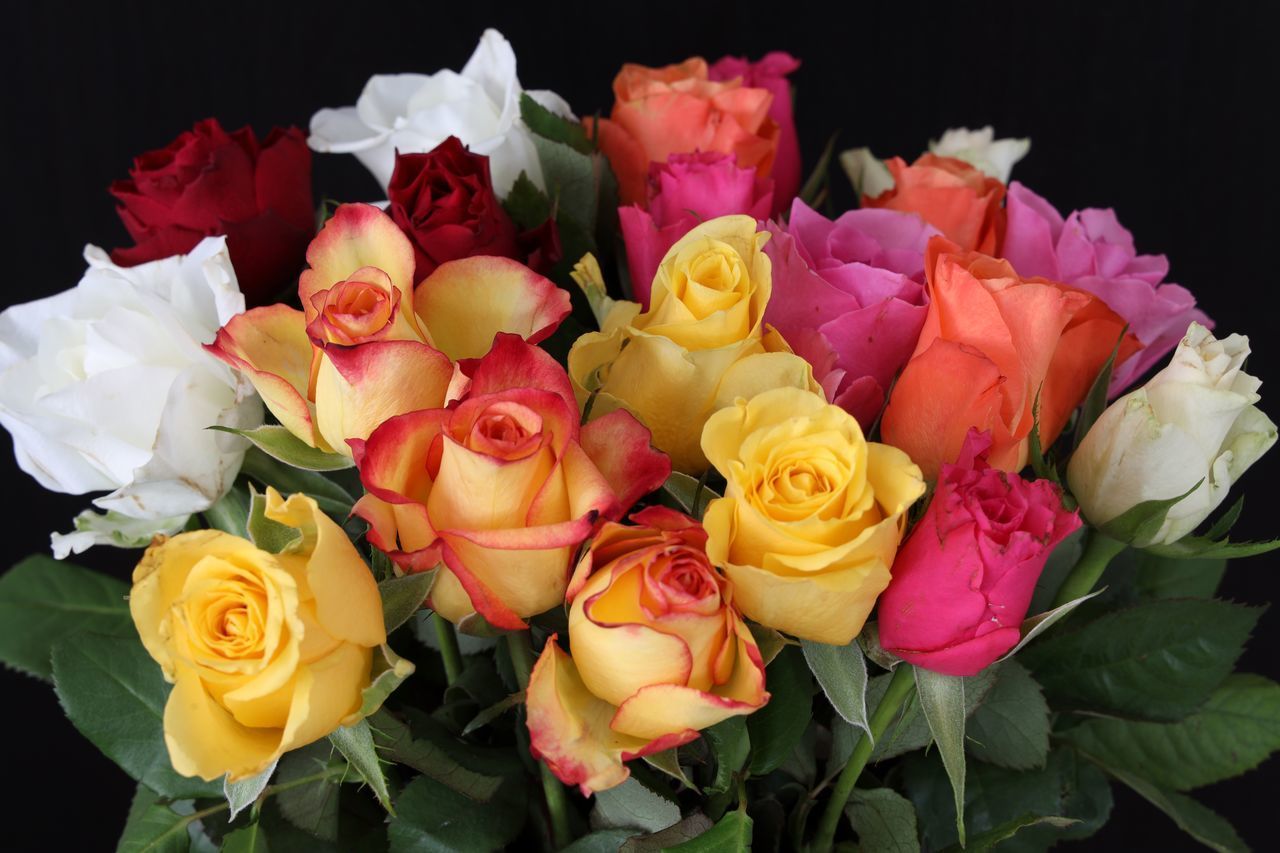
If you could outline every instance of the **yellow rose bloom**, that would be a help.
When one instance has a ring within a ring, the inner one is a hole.
[[[381,600],[372,575],[342,529],[318,509],[314,499],[298,493],[285,500],[273,489],[267,490],[266,518],[300,531],[300,542],[290,551],[273,555],[238,537],[214,529],[156,538],[134,571],[129,607],[143,644],[174,686],[166,704],[163,725],[171,763],[178,774],[212,780],[227,774],[233,782],[261,773],[285,752],[310,743],[357,719],[364,689],[370,682],[373,648],[385,642]]]
[[[890,569],[904,530],[907,509],[926,491],[921,471],[904,452],[887,445],[867,442],[855,418],[816,394],[793,388],[778,388],[735,403],[709,417],[700,439],[706,456],[727,481],[725,497],[711,501],[703,521],[708,534],[707,555],[730,577],[736,591],[735,602],[745,614],[761,624],[804,639],[836,645],[846,645],[859,633],[877,598],[890,581]]]
[[[581,406],[592,398],[590,414],[593,418],[624,407],[651,429],[654,444],[670,456],[675,470],[697,475],[708,467],[697,438],[711,413],[739,398],[781,386],[818,390],[807,362],[792,353],[784,340],[762,323],[772,288],[771,263],[761,249],[769,234],[758,231],[751,216],[725,216],[699,224],[670,249],[658,269],[652,286],[650,310],[642,313],[638,303],[612,302],[601,322],[602,332],[582,335],[569,353],[568,368]]]

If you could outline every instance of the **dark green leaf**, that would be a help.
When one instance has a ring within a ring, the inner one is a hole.
[[[1176,720],[1196,709],[1232,668],[1262,610],[1219,601],[1170,599],[1144,603],[1105,615],[1070,632],[1050,635],[1023,651],[1020,660],[1030,668],[1055,707],[1102,712],[1143,719]]]
[[[277,785],[284,786],[328,769],[333,774],[319,780],[284,788],[271,797],[284,818],[297,827],[323,840],[333,842],[338,841],[340,784],[344,768],[340,761],[334,761],[333,750],[326,741],[321,741],[288,753],[280,760]]]
[[[1280,539],[1257,542],[1230,542],[1229,540],[1213,541],[1205,537],[1187,536],[1171,544],[1148,546],[1148,550],[1157,555],[1178,558],[1217,559],[1236,559],[1268,553],[1280,547]]]
[[[140,783],[134,795],[124,830],[117,844],[116,853],[186,853],[191,845],[187,827],[192,822],[190,817],[177,814],[169,806],[162,803],[160,796]]]
[[[386,755],[394,761],[409,766],[467,798],[482,802],[491,800],[502,783],[500,778],[475,770],[459,761],[459,757],[468,758],[473,765],[475,760],[465,755],[451,755],[446,733],[433,727],[424,719],[421,726],[415,723],[415,731],[411,732],[409,727],[385,711],[380,711],[369,720],[376,734],[378,745],[386,750]],[[465,745],[459,745],[454,749],[465,749]]]
[[[1104,524],[1096,525],[1106,535],[1119,541],[1130,543],[1144,543],[1152,541],[1164,523],[1170,509],[1197,489],[1204,482],[1201,480],[1181,495],[1172,498],[1151,500],[1139,503]]]
[[[695,839],[711,829],[715,824],[703,813],[695,812],[672,826],[651,834],[634,836],[626,840],[618,849],[618,853],[657,853],[668,850],[674,846]]]
[[[461,734],[465,736],[481,728],[501,716],[509,710],[524,703],[526,694],[523,690],[509,695],[481,711],[463,728]]]
[[[249,537],[256,547],[273,554],[295,554],[305,546],[303,530],[273,520],[265,515],[267,500],[265,495],[250,487],[250,507],[246,526]]]
[[[1134,775],[1121,771],[1108,769],[1109,773],[1165,813],[1184,831],[1203,844],[1222,853],[1236,853],[1249,850],[1230,824],[1216,813],[1189,797],[1162,789]]]
[[[829,185],[829,171],[838,133],[833,133],[827,142],[818,160],[799,193],[799,198],[811,207],[815,208],[821,205],[826,196]]]
[[[785,761],[804,734],[812,715],[812,684],[807,666],[799,649],[794,647],[784,648],[767,668],[766,676],[771,698],[765,706],[748,717],[747,724],[751,746],[750,772],[754,775],[766,775]]]
[[[625,842],[635,834],[635,830],[625,829],[607,829],[588,834],[579,838],[568,846],[562,849],[559,853],[617,853],[623,849]]]
[[[1234,526],[1241,514],[1244,506],[1245,496],[1241,494],[1234,504],[1214,522],[1202,536],[1211,541],[1220,539],[1226,536]]]
[[[672,472],[661,488],[661,492],[670,498],[679,510],[699,518],[702,512],[710,501],[721,496],[709,488],[700,480],[679,472]]]
[[[1010,839],[1022,830],[1037,826],[1047,826],[1062,829],[1075,825],[1078,821],[1072,819],[1055,816],[1040,816],[1029,814],[1006,822],[969,840],[966,847],[954,846],[947,848],[948,853],[959,853],[963,850],[967,853],[982,853],[993,848]]]
[[[345,519],[350,513],[354,500],[348,492],[331,479],[317,472],[296,468],[281,462],[254,447],[246,453],[241,470],[242,474],[255,480],[265,486],[273,486],[286,497],[294,493],[303,492],[315,499],[321,510],[339,519]]]
[[[733,811],[728,813],[710,829],[693,839],[668,848],[669,853],[733,853],[751,850],[752,832],[752,820],[744,811]]]
[[[965,740],[966,707],[964,691],[965,683],[964,678],[944,675],[917,667],[915,671],[915,682],[920,705],[952,786],[957,819],[956,826],[961,846],[965,844],[965,830],[963,812],[966,773]]]
[[[416,572],[385,580],[378,584],[383,607],[385,628],[388,635],[406,621],[421,608],[434,582],[439,568],[423,572]]]
[[[223,841],[222,848],[222,853],[270,853],[265,832],[257,822],[236,830],[227,835]]]
[[[920,850],[915,810],[911,801],[889,788],[855,789],[844,811],[858,836],[859,850],[863,853],[916,853]]]
[[[505,209],[518,226],[524,229],[533,229],[544,223],[551,216],[552,210],[550,200],[522,171],[504,202]]]
[[[750,753],[751,746],[745,718],[735,715],[703,731],[703,737],[706,741],[716,764],[715,774],[711,783],[705,790],[709,793],[723,793],[730,790],[734,777],[744,766]]]
[[[459,853],[469,851],[502,849],[517,837],[525,821],[526,791],[517,778],[506,778],[491,802],[484,803],[471,799],[423,775],[410,783],[401,793],[396,802],[397,815],[390,824],[388,835],[391,853]]]
[[[1029,435],[1029,461],[1037,478],[1044,479],[1057,483],[1060,479],[1056,468],[1050,459],[1046,458],[1041,440],[1040,417],[1040,389],[1038,389],[1033,404],[1033,426]]]
[[[367,720],[362,719],[354,725],[339,728],[329,734],[329,740],[343,755],[351,766],[370,787],[379,801],[387,811],[394,814],[386,779],[374,742],[372,733]]]
[[[416,669],[413,663],[397,655],[385,642],[379,647],[380,654],[375,655],[372,663],[370,684],[362,690],[362,703],[359,713],[361,717],[367,717],[379,710],[385,701]]]
[[[55,689],[65,712],[79,731],[126,772],[152,790],[169,798],[222,798],[222,783],[178,776],[172,769],[163,733],[163,712],[169,689],[159,669],[137,639],[82,633],[71,636],[53,646],[52,660]]]
[[[1138,596],[1149,598],[1209,598],[1215,595],[1225,573],[1227,563],[1226,559],[1182,559],[1159,556],[1148,551],[1137,551],[1137,569],[1134,582]]]
[[[1115,361],[1128,330],[1127,325],[1121,332],[1109,357],[1102,367],[1085,398],[1075,429],[1072,448],[1076,448],[1107,406],[1108,392],[1111,381]]]
[[[535,135],[566,145],[583,154],[592,154],[596,147],[589,138],[582,124],[560,116],[548,110],[527,94],[522,93],[520,97],[521,118]]]
[[[538,154],[547,193],[556,212],[557,224],[566,217],[582,227],[589,242],[587,248],[594,248],[589,236],[594,229],[597,215],[596,194],[596,178],[592,156],[578,151],[568,145],[535,135],[533,142]]]
[[[690,790],[698,791],[697,787],[689,778],[680,762],[678,748],[672,748],[644,756],[643,760],[650,766],[678,782],[683,787]]]
[[[41,555],[33,555],[20,562],[0,577],[0,661],[9,666],[46,680],[52,679],[51,650],[56,642],[79,632],[85,632],[136,637],[127,602],[128,585],[109,576]]]
[[[249,493],[242,483],[238,483],[202,513],[207,526],[242,538],[247,537],[247,525],[249,510]]]
[[[247,439],[256,447],[272,458],[289,466],[310,471],[334,471],[352,467],[354,463],[351,457],[336,453],[326,452],[310,446],[292,434],[286,427],[278,425],[264,425],[250,430],[243,430],[221,426],[211,426],[210,429],[239,435]]]
[[[628,828],[644,832],[656,832],[673,825],[681,819],[680,807],[673,801],[656,793],[633,777],[612,788],[596,792],[591,817],[592,828]]]
[[[1088,528],[1082,526],[1062,540],[1051,552],[1037,582],[1028,613],[1040,613],[1050,609],[1059,589],[1082,555],[1084,550],[1083,539]]]
[[[997,662],[1007,661],[1055,624],[1077,608],[1089,601],[1104,594],[1106,587],[1067,602],[1051,610],[1024,619],[1020,627],[1021,635],[1018,643]]]
[[[869,738],[871,734],[867,716],[866,694],[868,682],[866,661],[857,639],[844,646],[835,646],[807,641],[802,641],[803,652],[810,669],[837,713],[847,722],[863,730]]]
[[[901,755],[927,746],[932,740],[928,724],[920,710],[919,704],[913,696],[909,700],[902,714],[897,717],[885,734],[875,746],[871,760],[875,762]],[[974,676],[965,679],[965,696],[966,714],[972,715],[993,686],[1000,666],[991,666]],[[868,686],[867,701],[869,707],[876,707],[883,697],[892,675],[886,674],[872,678]]]
[[[976,759],[1012,769],[1027,769],[1044,766],[1049,750],[1049,708],[1037,683],[1021,664],[1011,661],[1000,666],[994,686],[967,722],[967,748]]]

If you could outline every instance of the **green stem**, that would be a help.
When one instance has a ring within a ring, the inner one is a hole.
[[[544,762],[538,761],[544,795],[550,817],[553,843],[556,850],[566,847],[573,841],[568,818],[568,806],[563,786]],[[507,633],[506,638],[518,684],[521,690],[527,690],[533,663],[533,652],[529,631]]]
[[[842,813],[863,770],[873,750],[873,741],[879,740],[914,689],[914,671],[911,665],[903,662],[898,665],[880,702],[872,714],[870,721],[871,738],[862,737],[857,741],[853,752],[837,780],[824,811],[811,849],[817,853],[826,853],[831,850]]]
[[[451,686],[455,683],[462,671],[462,660],[455,629],[452,623],[442,617],[435,612],[432,616],[436,635],[444,665],[447,684]]]
[[[1096,529],[1088,533],[1088,539],[1084,552],[1060,588],[1051,607],[1056,608],[1090,593],[1098,582],[1110,561],[1126,547],[1124,543],[1111,538]]]

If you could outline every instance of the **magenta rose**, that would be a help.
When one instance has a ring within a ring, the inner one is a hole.
[[[792,205],[789,224],[767,223],[772,237],[764,248],[773,265],[773,291],[764,317],[811,366],[829,400],[854,415],[866,430],[874,422],[894,378],[914,351],[927,312],[923,252],[930,237],[940,233],[917,216],[890,210],[864,209],[847,212],[832,222],[797,199]]]
[[[1078,514],[1063,509],[1061,488],[1046,480],[1031,481],[987,466],[986,456],[991,444],[991,434],[970,429],[956,463],[942,466],[937,488],[928,509],[895,557],[890,584],[879,600],[879,634],[882,647],[912,664],[945,675],[972,676],[1004,655],[1017,644],[1036,584],[1052,549],[1081,524]]]
[[[800,67],[800,61],[783,51],[773,51],[754,63],[739,57],[723,57],[709,67],[709,78],[714,81],[725,81],[741,77],[745,87],[766,89],[774,96],[768,115],[779,126],[779,140],[772,173],[776,186],[773,214],[785,211],[799,191],[803,179],[798,136],[794,120],[791,87],[787,76]]]
[[[1006,228],[1002,253],[1022,276],[1040,276],[1091,292],[1099,297],[1127,323],[1144,347],[1115,370],[1109,391],[1114,398],[1156,364],[1161,363],[1182,338],[1192,320],[1212,329],[1212,321],[1196,307],[1193,295],[1183,286],[1164,282],[1169,266],[1164,255],[1138,255],[1132,234],[1120,224],[1113,209],[1086,209],[1072,212],[1065,220],[1046,200],[1016,181],[1008,187]]]
[[[745,214],[760,220],[767,218],[773,205],[773,179],[758,179],[754,168],[738,168],[732,155],[704,152],[671,155],[665,163],[655,162],[650,165],[647,209],[634,205],[619,208],[619,219],[625,243],[634,297],[647,311],[652,280],[663,257],[674,244],[700,222],[726,215]]]

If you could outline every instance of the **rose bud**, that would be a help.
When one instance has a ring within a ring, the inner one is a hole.
[[[370,684],[372,649],[386,642],[381,600],[373,576],[342,529],[318,509],[314,499],[298,493],[286,500],[268,487],[265,517],[300,532],[300,550],[273,555],[238,537],[214,529],[190,532],[153,542],[134,571],[129,607],[143,644],[173,686],[165,707],[163,726],[171,763],[178,774],[212,780],[226,774],[234,782],[261,773],[285,752],[309,744],[358,719],[364,688]]]
[[[1192,322],[1168,365],[1141,387],[1116,400],[1099,417],[1072,456],[1067,471],[1069,486],[1089,523],[1101,527],[1142,502],[1184,497],[1171,507],[1157,532],[1131,544],[1139,546],[1173,543],[1194,530],[1223,502],[1232,484],[1277,441],[1276,425],[1258,409],[1260,381],[1242,370],[1249,351],[1248,338],[1235,334],[1218,341],[1205,326]]]
[[[564,783],[579,785],[584,795],[616,786],[630,775],[623,762],[695,740],[699,731],[732,716],[749,714],[767,703],[764,663],[753,637],[733,606],[733,586],[711,566],[705,551],[706,534],[700,524],[685,515],[663,507],[650,507],[632,516],[633,526],[606,522],[579,561],[568,591],[571,658],[559,648],[554,635],[549,639],[531,675],[527,693],[528,721],[532,753],[546,762]]]
[[[1018,642],[1034,589],[1050,553],[1058,543],[1081,524],[1077,513],[1063,510],[1061,489],[1047,480],[1029,481],[989,466],[986,457],[992,445],[990,434],[970,430],[957,462],[943,466],[930,506],[897,554],[891,582],[880,598],[878,613],[879,641],[886,650],[921,668],[953,676],[972,676],[1012,649]]]

